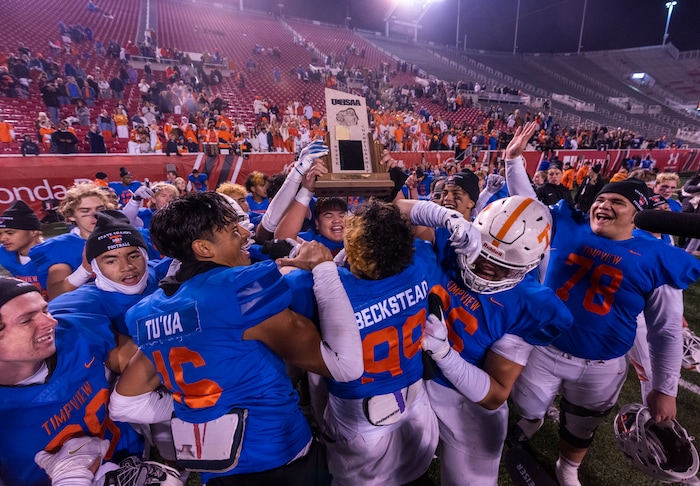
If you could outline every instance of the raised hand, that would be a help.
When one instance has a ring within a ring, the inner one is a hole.
[[[537,122],[529,122],[523,126],[518,127],[512,139],[506,148],[505,156],[506,160],[510,160],[518,158],[523,152],[527,144],[532,137],[536,130],[538,125]]]

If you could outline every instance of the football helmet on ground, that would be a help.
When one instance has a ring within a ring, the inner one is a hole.
[[[617,445],[630,460],[633,466],[656,480],[663,482],[681,482],[697,475],[699,462],[698,453],[693,443],[693,438],[689,437],[686,430],[675,420],[671,421],[657,422],[652,418],[649,408],[639,403],[631,403],[623,406],[616,416],[613,424]]]

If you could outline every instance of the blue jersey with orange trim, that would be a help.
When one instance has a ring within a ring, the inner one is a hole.
[[[0,248],[0,265],[9,272],[16,278],[32,284],[41,289],[43,295],[46,299],[46,291],[39,281],[39,272],[36,264],[37,263],[30,259],[27,263],[21,263],[17,252],[10,252],[1,247]]]
[[[574,316],[574,326],[554,341],[554,345],[563,351],[585,359],[604,360],[623,356],[632,346],[636,333],[636,318],[644,309],[647,296],[658,287],[665,285],[683,289],[700,278],[700,261],[680,249],[671,247],[660,240],[638,237],[619,242],[598,236],[591,230],[588,217],[575,212],[560,203],[552,208],[555,230],[545,284],[556,292]]]
[[[48,486],[51,482],[45,471],[39,468],[33,458],[41,449],[54,453],[70,438],[78,436],[98,436],[111,441],[106,458],[118,462],[126,456],[143,452],[143,441],[129,425],[113,423],[107,416],[107,407],[110,390],[105,374],[103,362],[114,345],[114,335],[79,331],[64,319],[60,319],[55,332],[57,359],[48,359],[50,373],[45,383],[25,386],[0,386],[0,473],[0,479],[5,485]]]
[[[183,283],[170,297],[161,288],[127,311],[126,320],[130,333],[143,353],[154,363],[164,385],[173,393],[175,414],[181,420],[192,423],[204,423],[227,414],[236,407],[248,410],[241,453],[237,467],[225,474],[201,473],[203,482],[217,476],[265,471],[288,463],[311,439],[310,429],[298,405],[298,397],[286,373],[285,363],[264,344],[256,340],[243,340],[243,332],[286,309],[291,299],[289,288],[273,262],[263,262],[245,267],[218,267],[196,275]]]
[[[43,288],[46,288],[49,270],[52,265],[59,264],[66,264],[70,266],[71,271],[75,271],[82,263],[82,255],[86,240],[81,237],[77,234],[72,232],[63,234],[50,238],[39,244],[31,248],[28,255],[37,266],[39,282]]]
[[[339,268],[340,277],[353,309],[362,340],[365,371],[359,379],[345,383],[326,380],[328,389],[333,395],[347,399],[367,398],[400,390],[421,378],[423,371],[420,342],[427,313],[427,298],[431,284],[431,274],[436,260],[430,244],[416,240],[414,259],[409,267],[397,275],[379,280],[370,280],[358,278],[345,268]],[[286,276],[294,293],[292,309],[312,319],[316,317],[312,287],[313,279],[310,272],[293,271]]]
[[[440,297],[448,330],[448,335],[452,348],[459,352],[463,359],[477,366],[483,366],[486,355],[492,344],[506,334],[516,335],[533,345],[546,345],[572,325],[572,315],[558,299],[552,290],[540,284],[533,277],[528,276],[514,287],[494,294],[480,294],[471,291],[463,282],[455,253],[448,240],[449,232],[443,229],[436,231],[436,249],[438,256],[439,282],[430,290]],[[452,386],[438,370],[437,382],[447,386]]]
[[[246,197],[246,200],[249,206],[251,212],[262,214],[266,212],[269,206],[269,198],[264,198],[260,203],[256,202],[252,195],[248,194]]]
[[[142,186],[142,183],[138,181],[133,181],[130,185],[125,185],[120,181],[108,182],[108,186],[113,189],[119,198],[120,203],[122,207],[126,205],[130,200],[133,196],[133,194],[138,188]]]

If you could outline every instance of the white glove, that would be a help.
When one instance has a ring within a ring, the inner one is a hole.
[[[34,460],[47,474],[51,478],[52,486],[74,486],[91,485],[94,474],[89,468],[97,459],[101,460],[107,452],[110,444],[108,440],[103,440],[98,437],[76,437],[65,442],[59,451],[53,454],[42,450],[36,454]]]
[[[442,316],[439,317],[431,313],[428,316],[421,344],[423,350],[436,361],[441,360],[450,353],[451,349],[447,335],[447,328]]]
[[[498,174],[491,174],[487,176],[486,185],[486,190],[491,193],[494,194],[501,190],[504,186],[506,181],[504,177]]]
[[[292,177],[292,181],[300,183],[303,177],[310,169],[315,159],[325,156],[329,153],[329,147],[325,145],[320,141],[315,141],[308,145],[301,151],[298,159],[288,177]]]
[[[444,223],[444,227],[448,229],[451,235],[449,239],[457,254],[461,254],[466,256],[469,264],[473,263],[480,253],[482,244],[481,234],[473,224],[464,219],[462,215],[456,211],[451,211]]]
[[[133,195],[133,199],[137,201],[140,201],[144,199],[148,199],[152,198],[154,194],[152,190],[151,189],[147,187],[142,185],[137,190],[132,193]]]

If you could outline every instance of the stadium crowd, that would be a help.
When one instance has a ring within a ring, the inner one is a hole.
[[[184,178],[170,170],[158,182],[135,181],[126,166],[114,182],[99,170],[68,190],[57,211],[71,231],[45,239],[38,215],[21,199],[0,215],[0,265],[12,276],[0,277],[0,407],[4,432],[0,438],[0,483],[28,485],[183,484],[194,470],[206,485],[430,485],[428,469],[437,454],[441,485],[496,484],[504,443],[526,442],[541,426],[555,396],[560,395],[559,454],[554,473],[560,485],[576,486],[597,427],[614,407],[633,355],[650,424],[675,423],[679,373],[685,365],[682,290],[700,278],[696,240],[682,241],[634,228],[634,216],[644,210],[698,213],[700,171],[681,188],[678,174],[656,171],[651,159],[631,159],[607,182],[599,165],[564,166],[553,153],[558,148],[646,148],[666,146],[666,139],[648,140],[626,129],[562,127],[546,113],[508,112],[495,105],[479,113],[475,123],[453,123],[412,104],[421,97],[455,112],[470,107],[468,93],[486,88],[468,83],[390,86],[387,67],[374,72],[346,67],[347,55],[329,60],[320,81],[334,87],[351,77],[362,80],[369,124],[384,149],[382,160],[396,185],[384,198],[315,197],[317,177],[326,174],[325,118],[305,95],[278,105],[271,96],[253,98],[254,126],[229,115],[226,102],[215,90],[218,74],[173,53],[178,62],[159,81],[131,66],[127,57],[155,53],[155,31],[143,45],[106,45],[105,53],[123,61],[118,74],[108,80],[99,72],[87,74],[77,59],[62,66],[22,47],[8,61],[6,96],[28,96],[30,78],[39,85],[46,112],[37,113],[36,139],[25,133],[22,154],[75,153],[81,142],[73,125],[90,128],[85,141],[91,153],[106,153],[105,139],[122,139],[130,154],[289,152],[297,157],[287,174],[250,173],[243,185],[227,183],[213,188],[207,174],[194,170]],[[655,455],[654,478],[697,485],[698,460],[668,464]],[[455,157],[405,170],[389,153],[451,150]],[[61,26],[62,43],[74,46],[95,35],[84,26]],[[529,149],[546,154],[532,179],[525,172],[522,154]],[[125,84],[136,86],[142,102],[132,114],[122,102]],[[477,162],[481,150],[503,150],[504,158],[488,165]],[[11,144],[15,128],[0,118],[0,143]],[[97,99],[116,99],[114,112],[89,110]],[[691,442],[684,429],[664,431],[683,446]],[[514,402],[517,424],[508,431],[508,397]],[[75,105],[75,119],[59,120],[60,108]],[[254,62],[240,81],[255,73]]]

